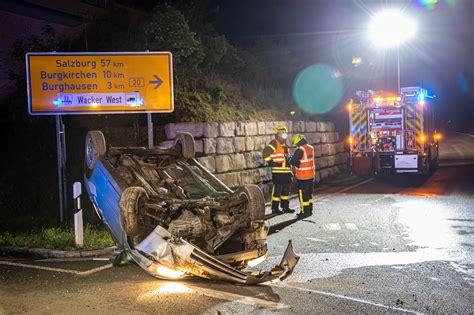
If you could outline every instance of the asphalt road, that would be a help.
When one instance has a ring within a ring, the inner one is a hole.
[[[133,265],[117,268],[110,267],[111,261],[34,261],[2,257],[0,263],[0,313],[206,313],[210,314],[233,313],[417,313],[474,314],[474,165],[470,164],[469,152],[474,146],[474,136],[454,134],[446,137],[441,147],[445,165],[427,180],[413,176],[380,177],[366,181],[356,187],[346,184],[319,189],[315,201],[315,215],[295,222],[292,215],[283,215],[268,220],[273,225],[268,239],[269,258],[257,268],[269,268],[278,262],[288,240],[292,239],[295,249],[301,257],[292,277],[283,282],[247,287],[196,279],[177,282],[159,281],[148,276],[138,267]],[[292,207],[297,208],[297,200],[292,200]]]

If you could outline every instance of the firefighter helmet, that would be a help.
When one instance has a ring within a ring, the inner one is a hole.
[[[277,126],[275,130],[275,134],[282,133],[288,133],[288,131],[285,125],[281,125]]]
[[[295,145],[301,141],[303,139],[305,139],[304,135],[300,134],[295,134],[292,139],[292,144]]]

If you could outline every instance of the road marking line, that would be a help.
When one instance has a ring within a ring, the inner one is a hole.
[[[346,223],[344,224],[347,229],[352,230],[358,230],[358,226],[357,228],[356,224],[352,223]]]
[[[302,288],[286,284],[278,285],[271,285],[275,287],[286,288],[290,288],[303,291],[319,294],[325,296],[333,297],[358,303],[365,304],[382,308],[386,309],[399,311],[412,314],[425,314],[423,313],[412,310],[396,307],[390,306],[379,303],[357,298],[344,295],[341,295],[329,292],[322,291],[311,289]]]
[[[474,137],[474,135],[465,133],[457,132],[459,133],[470,137]]]
[[[113,265],[112,263],[105,265],[95,268],[86,271],[80,272],[79,272],[78,276],[86,276],[100,271],[108,269],[114,266]]]
[[[5,265],[20,267],[49,271],[67,273],[72,274],[80,276],[84,276],[92,274],[112,267],[113,265],[112,263],[85,271],[80,271],[68,269],[55,268],[42,266],[32,265],[27,264],[19,263],[4,261],[0,261],[0,264]]]
[[[339,224],[337,223],[329,223],[324,225],[324,229],[333,231],[337,230],[341,230],[341,228]]]
[[[327,242],[327,240],[324,240],[316,238],[311,237],[307,237],[305,238],[312,241],[321,242]]]
[[[233,293],[211,289],[204,288],[200,287],[193,287],[194,293],[206,296],[225,300],[238,302],[250,305],[254,305],[262,307],[273,310],[277,310],[286,309],[290,307],[285,304],[248,296]]]
[[[335,194],[340,194],[348,191],[352,189],[365,184],[375,179],[375,177],[373,177],[366,180],[356,184],[343,189],[334,193]]]

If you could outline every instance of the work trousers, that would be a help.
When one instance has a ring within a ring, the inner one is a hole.
[[[298,190],[298,194],[300,202],[300,210],[302,214],[306,214],[308,215],[312,214],[313,206],[312,194],[314,189],[314,178],[310,178],[312,179],[296,179],[297,186]]]
[[[285,209],[289,208],[289,196],[292,177],[292,173],[273,173],[272,176],[273,185],[272,194],[272,207],[271,205],[272,210],[279,210],[279,206],[281,203],[281,209]]]

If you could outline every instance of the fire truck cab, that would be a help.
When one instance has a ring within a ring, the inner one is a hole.
[[[349,140],[351,157],[351,166],[353,171],[357,173],[416,173],[428,175],[438,166],[438,142],[441,136],[434,128],[433,96],[429,95],[426,89],[419,87],[403,87],[399,95],[382,91],[358,91],[355,98],[351,100],[348,106],[350,126],[350,136]]]

